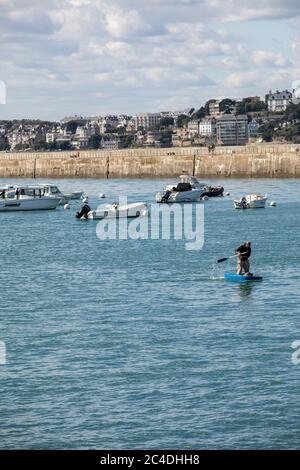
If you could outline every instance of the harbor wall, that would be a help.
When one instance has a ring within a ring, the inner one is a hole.
[[[212,153],[205,147],[172,148],[158,149],[154,148],[117,150],[112,151],[94,150],[58,152],[36,152],[0,153],[0,178],[143,178],[176,177],[183,172],[201,177],[243,177],[247,178],[270,177],[300,177],[300,145],[284,144],[252,144],[247,146],[233,147],[216,147]]]

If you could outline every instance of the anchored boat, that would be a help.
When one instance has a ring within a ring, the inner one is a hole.
[[[83,198],[84,192],[80,191],[77,191],[73,192],[65,192],[63,193],[64,197],[67,201],[72,200],[79,200]]]
[[[118,203],[99,205],[95,211],[89,211],[87,215],[87,219],[94,219],[99,220],[106,218],[132,218],[142,216],[146,216],[148,213],[148,209],[147,204],[142,202],[132,203],[124,205],[119,205]]]
[[[38,185],[45,190],[45,195],[47,195],[50,197],[58,197],[62,198],[60,203],[61,205],[65,204],[69,202],[69,200],[77,200],[81,199],[84,193],[80,191],[79,191],[64,193],[57,187],[59,186],[49,183],[48,184],[44,184]]]
[[[167,203],[190,202],[199,201],[202,194],[202,189],[193,189],[189,183],[178,183],[178,186],[167,186],[164,191],[156,193],[156,202],[161,203]]]
[[[49,210],[54,209],[60,204],[61,198],[47,195],[44,189],[38,185],[37,186],[25,185],[18,185],[10,186],[8,185],[0,189],[0,212],[17,211]]]
[[[200,183],[196,177],[187,175],[180,175],[180,182],[176,186],[172,185],[168,185],[163,191],[156,194],[156,202],[161,203],[188,202],[198,201],[204,198],[222,196],[225,189],[221,186],[211,186],[205,183]]]
[[[234,200],[234,205],[235,209],[240,209],[259,208],[265,208],[267,199],[267,195],[264,196],[259,194],[252,194],[241,197],[239,200]]]

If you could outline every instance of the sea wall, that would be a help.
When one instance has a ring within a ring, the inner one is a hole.
[[[202,177],[296,177],[300,177],[300,145],[280,144],[254,144],[240,147],[216,147],[213,152],[209,152],[207,148],[199,147],[155,149],[156,148],[108,151],[96,150],[56,152],[14,153],[0,153],[0,178],[7,178],[127,178],[176,177],[183,172]]]

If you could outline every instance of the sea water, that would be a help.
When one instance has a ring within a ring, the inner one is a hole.
[[[96,235],[97,221],[78,221],[74,216],[81,203],[73,202],[69,211],[58,210],[39,212],[0,213],[1,241],[1,268],[0,341],[5,347],[5,363],[0,363],[0,447],[4,449],[132,449],[143,448],[252,449],[299,448],[299,397],[300,369],[291,343],[300,339],[300,273],[299,180],[228,180],[220,181],[231,196],[205,202],[205,244],[201,251],[187,251],[183,240],[99,240]],[[90,206],[96,208],[100,192],[108,196],[100,203],[116,201],[119,196],[127,196],[129,202],[139,201],[154,202],[154,195],[171,180],[54,180],[62,190],[83,190],[90,196]],[[225,270],[235,272],[235,259],[218,265],[216,259],[232,255],[235,248],[248,239],[252,241],[251,271],[264,277],[264,282],[252,285],[237,285],[223,280]],[[277,207],[240,211],[233,209],[233,199],[252,192],[268,193],[269,199],[277,201]]]

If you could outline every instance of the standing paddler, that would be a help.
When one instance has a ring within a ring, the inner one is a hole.
[[[246,275],[250,275],[251,277],[250,268],[250,264],[249,259],[251,255],[251,243],[250,241],[246,241],[245,243],[238,247],[235,251],[236,255],[238,255],[237,269],[237,273],[238,275],[242,275],[244,271],[245,276]]]

